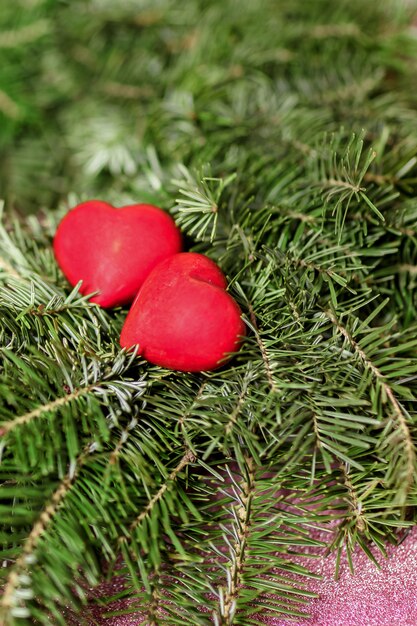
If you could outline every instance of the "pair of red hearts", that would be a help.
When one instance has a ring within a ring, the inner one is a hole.
[[[215,369],[225,362],[228,354],[236,350],[245,331],[239,307],[233,298],[226,292],[227,282],[219,267],[210,259],[201,254],[182,252],[181,234],[170,216],[156,206],[139,204],[117,209],[106,203],[94,200],[80,204],[68,213],[59,224],[54,240],[54,251],[58,264],[71,284],[75,285],[82,280],[81,294],[99,293],[90,300],[104,307],[123,305],[133,302],[122,330],[120,341],[122,347],[139,346],[139,354],[154,364],[181,371],[203,371]]]

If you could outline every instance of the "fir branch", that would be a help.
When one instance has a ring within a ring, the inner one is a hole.
[[[0,437],[3,437],[7,435],[17,427],[27,424],[48,412],[51,412],[76,400],[80,397],[87,394],[93,390],[98,385],[89,385],[85,387],[78,389],[73,392],[42,405],[31,411],[30,411],[11,420],[0,424]]]
[[[331,269],[322,266],[316,263],[311,262],[300,258],[293,259],[289,258],[289,262],[294,264],[297,267],[303,267],[301,268],[311,269],[319,274],[323,274],[329,278],[335,280],[345,280],[339,275],[343,273],[342,271],[336,272]]]
[[[178,425],[183,432],[188,416],[189,418],[201,398],[208,383],[208,380],[204,380],[198,389],[191,403],[187,409],[178,417]]]
[[[9,616],[19,617],[19,598],[16,594],[20,583],[20,578],[29,568],[32,563],[37,561],[35,555],[39,541],[47,531],[53,520],[57,512],[62,505],[69,492],[72,488],[82,466],[95,448],[94,444],[89,446],[80,454],[76,460],[72,462],[69,470],[52,495],[48,503],[44,508],[31,530],[22,547],[21,552],[11,568],[7,578],[0,603],[0,614],[6,621]]]
[[[5,116],[15,120],[19,118],[21,114],[20,108],[16,102],[4,91],[0,89],[0,112],[4,114]]]
[[[329,37],[358,37],[362,35],[362,33],[358,25],[353,22],[349,23],[333,24],[319,24],[313,27],[311,32],[311,36],[320,39],[325,39]]]
[[[406,264],[402,264],[397,268],[399,272],[402,272],[407,273],[413,276],[417,275],[417,265]]]
[[[366,191],[366,188],[360,186],[352,182],[348,181],[339,180],[334,178],[330,178],[321,181],[324,188],[328,188],[338,190],[338,189],[351,191],[354,193],[358,193],[361,191]]]
[[[319,426],[318,419],[318,417],[314,411],[312,412],[313,424],[313,429],[315,437],[315,449],[318,450],[320,449],[322,445]]]
[[[128,440],[130,434],[137,424],[137,419],[133,418],[126,428],[121,431],[120,437],[115,447],[111,453],[109,458],[109,462],[108,471],[111,472],[111,467],[118,464],[122,450],[124,445]]]
[[[267,350],[263,341],[259,330],[255,313],[253,306],[248,302],[247,304],[251,323],[259,349],[261,354],[266,376],[271,392],[275,394],[279,394],[280,392],[278,387],[275,382],[273,375],[273,370],[272,366]]]
[[[240,504],[234,507],[235,542],[230,547],[230,562],[227,567],[227,588],[219,588],[219,606],[213,615],[215,626],[231,626],[234,622],[234,617],[236,612],[238,599],[240,590],[244,583],[243,577],[244,573],[245,561],[247,557],[247,541],[250,530],[251,518],[251,508],[252,500],[255,484],[255,471],[253,459],[246,455],[244,459],[245,465],[245,480],[240,483],[241,492],[239,495]]]
[[[179,172],[184,180],[174,180],[172,183],[178,186],[181,197],[176,199],[176,205],[174,209],[177,219],[178,224],[190,235],[194,237],[197,241],[208,239],[212,242],[216,233],[219,209],[219,203],[224,190],[235,178],[235,174],[230,175],[226,179],[216,178],[206,175],[201,175],[200,180],[196,180],[191,173],[183,166],[178,166]],[[206,231],[210,229],[210,235],[206,238]]]
[[[159,626],[160,624],[159,617],[160,609],[164,607],[162,602],[163,596],[161,592],[164,588],[162,575],[160,571],[155,573],[152,579],[152,590],[148,601],[145,607],[142,607],[145,619],[143,623],[147,626]]]
[[[322,451],[323,444],[322,443],[319,426],[318,417],[315,411],[312,411],[313,428],[314,438],[314,444],[312,458],[311,468],[310,485],[314,485],[317,462],[317,457],[318,453]]]
[[[373,377],[381,386],[388,401],[391,406],[391,413],[390,418],[393,422],[395,430],[399,433],[399,437],[404,447],[405,455],[405,475],[403,478],[401,486],[401,497],[403,501],[414,487],[416,480],[416,465],[417,457],[413,439],[405,413],[394,393],[386,378],[368,357],[366,353],[354,339],[348,330],[337,318],[331,310],[326,310],[325,314],[352,348],[358,356],[364,368],[369,369]]]
[[[279,213],[288,216],[292,220],[299,220],[299,221],[311,224],[315,224],[319,223],[319,219],[312,215],[304,214],[294,210],[283,207],[279,207]]]
[[[41,19],[37,21],[22,27],[17,30],[3,31],[0,35],[0,49],[14,48],[18,48],[19,46],[26,45],[35,41],[47,34],[50,30],[49,22],[45,19]]]
[[[342,476],[344,484],[347,490],[347,500],[349,508],[349,514],[354,523],[356,529],[361,533],[366,532],[367,524],[366,518],[362,512],[362,505],[356,490],[350,478],[348,469],[343,462],[339,466]]]
[[[0,269],[2,270],[11,277],[17,280],[21,279],[22,278],[12,265],[7,261],[3,258],[0,257]]]
[[[137,101],[144,98],[148,98],[154,95],[154,91],[150,87],[124,84],[116,82],[107,82],[100,87],[104,94],[117,98]]]
[[[138,528],[143,521],[150,513],[158,502],[162,499],[168,489],[171,488],[177,478],[178,474],[188,465],[195,462],[196,458],[195,454],[189,450],[187,450],[177,465],[172,471],[156,493],[155,493],[141,512],[130,525],[128,530],[129,536],[133,535],[134,531]],[[119,540],[120,543],[129,541],[128,536],[122,536]]]
[[[250,381],[250,377],[245,379],[244,383],[237,399],[236,404],[233,410],[231,411],[229,420],[225,428],[225,432],[226,436],[230,436],[237,421],[237,419],[241,412],[245,402],[245,398],[247,394]]]
[[[315,544],[309,531],[332,519],[341,523],[335,539],[323,542],[351,556],[354,543],[381,545],[414,518],[417,477],[415,392],[417,303],[415,298],[417,150],[413,64],[417,43],[410,33],[411,3],[316,2],[260,0],[256,3],[212,2],[208,11],[193,0],[179,13],[174,2],[146,0],[139,13],[133,2],[91,4],[87,20],[80,19],[79,4],[39,2],[8,3],[0,13],[0,47],[5,60],[0,69],[1,156],[0,186],[7,203],[6,228],[0,228],[0,339],[7,347],[0,369],[2,480],[2,560],[19,562],[21,549],[68,465],[92,439],[101,451],[87,462],[37,540],[28,583],[24,566],[15,595],[21,592],[20,612],[10,623],[64,623],[60,608],[84,601],[83,583],[97,584],[103,560],[113,562],[118,551],[123,553],[134,598],[149,607],[147,621],[204,626],[212,617],[200,609],[208,606],[223,623],[258,623],[277,613],[302,619],[298,607],[312,597],[302,584],[298,588],[292,575],[309,573],[287,557]],[[144,201],[171,209],[184,232],[187,248],[207,254],[220,264],[246,314],[250,331],[235,360],[204,376],[163,372],[119,351],[118,338],[125,311],[103,311],[69,287],[56,266],[50,243],[57,225],[67,208],[95,196],[119,206]],[[372,302],[382,293],[386,300],[376,308]]]

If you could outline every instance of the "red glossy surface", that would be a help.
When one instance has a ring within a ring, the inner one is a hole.
[[[131,303],[147,276],[158,263],[181,250],[181,235],[172,218],[160,208],[150,205],[142,204],[132,205],[117,209],[96,199],[78,205],[65,216],[59,225],[54,240],[54,252],[58,263],[71,285],[75,285],[82,279],[81,293],[85,295],[96,291],[100,292],[90,300],[106,308]]]
[[[217,368],[224,363],[225,354],[236,351],[239,344],[239,337],[245,335],[245,328],[239,307],[235,301],[225,290],[227,285],[225,277],[215,263],[203,255],[192,253],[182,253],[165,260],[154,269],[142,287],[128,315],[121,334],[121,345],[128,348],[139,344],[139,353],[150,362],[168,368],[183,371],[205,371]]]

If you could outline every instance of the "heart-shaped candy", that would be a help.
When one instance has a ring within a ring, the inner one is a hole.
[[[245,331],[239,306],[231,296],[226,292],[227,282],[219,267],[211,260],[203,255],[195,253],[181,253],[171,257],[160,263],[150,274],[141,288],[129,312],[122,330],[120,341],[122,347],[128,348],[138,345],[140,355],[152,363],[175,370],[191,372],[212,370],[223,364],[227,359],[227,353],[235,352]]]
[[[54,240],[54,251],[58,264],[72,286],[82,280],[81,294],[88,294],[98,290],[98,294],[90,300],[106,308],[131,303],[145,279],[155,266],[168,257],[181,251],[181,235],[172,218],[162,210],[155,206],[144,204],[132,205],[117,209],[106,203],[96,200],[91,200],[78,205],[67,214],[59,224]]]

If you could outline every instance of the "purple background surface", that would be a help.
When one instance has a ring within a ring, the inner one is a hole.
[[[270,626],[288,626],[292,624],[303,626],[417,626],[417,528],[413,528],[400,545],[387,547],[388,559],[374,552],[380,563],[379,570],[364,553],[358,550],[355,555],[355,575],[350,573],[346,560],[342,560],[339,581],[334,581],[335,561],[335,554],[309,561],[309,568],[322,576],[321,580],[309,579],[308,589],[319,594],[319,598],[313,600],[306,605],[305,612],[310,614],[310,618],[301,618],[290,621],[275,617],[264,622]],[[134,626],[144,623],[145,616],[140,612],[128,615],[107,618],[103,617],[103,612],[127,609],[130,601],[124,599],[104,608],[94,605],[86,608],[83,616],[91,618],[91,624],[106,626]],[[119,592],[123,584],[119,578],[102,586],[93,592],[96,598],[108,596]],[[70,620],[71,625],[78,623]]]

